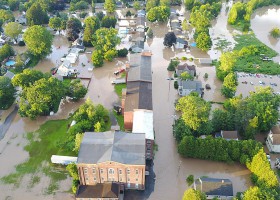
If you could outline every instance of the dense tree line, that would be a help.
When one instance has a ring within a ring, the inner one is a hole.
[[[163,6],[158,6],[151,8],[147,14],[147,18],[150,22],[154,22],[157,21],[162,22],[167,21],[167,20],[170,15],[170,8],[165,5],[161,5]]]
[[[8,109],[13,103],[15,99],[16,91],[16,90],[12,84],[10,78],[4,76],[0,76],[0,109]]]

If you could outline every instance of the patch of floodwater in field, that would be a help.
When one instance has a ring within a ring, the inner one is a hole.
[[[280,54],[280,44],[279,39],[276,39],[270,36],[270,32],[274,27],[280,28],[280,7],[278,6],[271,6],[267,7],[264,7],[256,10],[252,16],[251,23],[251,28],[255,34],[258,39],[265,44],[276,51],[279,55]],[[276,56],[273,61],[280,62],[280,55]]]
[[[177,51],[173,51],[169,48],[163,47],[163,38],[168,29],[163,25],[152,25],[155,36],[147,47],[153,54],[152,58],[153,84],[153,107],[154,117],[155,141],[158,146],[158,150],[155,155],[154,164],[154,171],[156,175],[154,191],[150,194],[149,200],[168,199],[172,199],[177,200],[181,199],[184,192],[187,188],[186,181],[186,177],[192,173],[197,179],[201,176],[207,176],[217,178],[229,178],[233,183],[234,193],[246,190],[251,184],[249,176],[250,175],[250,171],[240,164],[229,165],[225,163],[194,159],[185,159],[178,155],[177,150],[177,145],[172,134],[172,129],[174,110],[174,101],[178,98],[177,91],[173,88],[174,81],[169,81],[165,79],[171,74],[166,69],[171,58],[186,56],[186,52]],[[203,85],[207,83],[211,84],[212,89],[204,95],[207,100],[218,101],[223,101],[223,97],[220,96],[219,88],[221,84],[215,77],[215,67],[205,67],[197,66],[198,78],[203,81]],[[205,72],[209,74],[208,80],[202,80]],[[213,108],[217,107],[221,108],[222,106],[214,104]]]
[[[221,49],[224,51],[230,51],[234,48],[235,42],[235,41],[232,35],[233,30],[227,23],[228,13],[230,9],[232,6],[232,1],[227,2],[229,3],[223,2],[222,5],[221,11],[220,13],[217,17],[212,23],[212,27],[209,29],[209,33],[212,40],[213,46],[212,44],[211,50],[208,51],[209,56],[210,54],[211,59],[219,59],[219,56],[220,58],[222,52]]]

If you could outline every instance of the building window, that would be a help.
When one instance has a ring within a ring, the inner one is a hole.
[[[137,168],[136,171],[137,176],[139,172]]]
[[[120,174],[122,174],[122,170],[120,168],[119,173]]]
[[[138,178],[136,178],[136,182],[138,182]]]
[[[109,174],[114,174],[114,169],[110,168],[108,171]]]
[[[95,180],[93,181],[96,181],[96,177],[92,178]]]
[[[87,177],[85,178],[86,184],[89,184],[89,179]]]
[[[121,178],[120,176],[119,181],[122,182],[122,177]]]
[[[128,176],[127,181],[130,182],[130,178]]]
[[[101,167],[100,172],[102,175],[103,173],[103,169]]]
[[[130,169],[127,169],[127,174],[130,174]]]
[[[96,169],[94,168],[92,168],[92,173],[95,174],[96,173]]]
[[[87,174],[88,171],[87,168],[84,168],[84,174]]]
[[[102,182],[104,182],[104,178],[102,176],[101,181]]]

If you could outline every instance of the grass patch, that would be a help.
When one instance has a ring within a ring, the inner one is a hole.
[[[29,184],[29,188],[33,188],[35,185],[39,183],[41,178],[39,176],[35,175],[33,176],[32,177]]]
[[[66,170],[62,167],[58,169],[50,166],[50,159],[52,155],[56,155],[75,156],[75,152],[67,151],[63,146],[57,145],[67,140],[67,133],[68,125],[71,121],[71,119],[66,120],[52,120],[47,122],[40,127],[40,129],[32,133],[28,133],[26,136],[30,143],[23,148],[28,152],[30,156],[27,161],[16,166],[16,172],[3,177],[1,179],[4,183],[9,184],[13,184],[18,187],[24,175],[37,173],[41,171],[51,179],[51,182],[57,183],[58,181],[63,180],[67,178],[67,174]],[[55,191],[53,190],[59,186],[56,186],[51,184],[47,190],[48,191]],[[35,184],[39,179],[34,175],[30,182]],[[42,164],[47,165],[42,169]]]
[[[235,65],[235,71],[245,72],[250,73],[258,73],[275,75],[276,74],[280,74],[280,65],[272,61],[263,61],[262,58],[261,54],[263,54],[268,57],[271,58],[276,56],[277,52],[263,44],[263,43],[256,38],[254,34],[247,34],[243,35],[239,35],[235,37],[235,41],[237,42],[234,49],[237,54],[239,54],[239,52],[245,52],[243,56],[238,55]],[[258,50],[254,53],[246,53],[246,48],[250,47],[248,46],[253,46]]]
[[[232,43],[225,39],[219,39],[217,43],[215,48],[216,50],[220,50],[223,51],[228,49],[231,44],[232,46]]]
[[[119,126],[120,126],[120,130],[124,131],[124,116],[122,115],[118,115],[116,111],[113,111],[114,116],[115,116]]]
[[[126,88],[126,84],[124,83],[122,84],[115,84],[114,86],[116,94],[118,95],[120,100],[121,100],[122,96],[122,89],[125,88]]]

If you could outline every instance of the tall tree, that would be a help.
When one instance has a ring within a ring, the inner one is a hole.
[[[203,193],[197,190],[195,190],[191,188],[187,190],[186,190],[182,199],[183,200],[206,200],[206,195]]]
[[[95,35],[94,36],[93,45],[96,49],[101,50],[105,53],[106,52],[110,50],[114,50],[116,46],[120,43],[120,39],[117,35],[117,30],[113,28],[102,28],[97,30]]]
[[[203,51],[208,51],[209,49],[210,47],[211,49],[212,43],[211,39],[210,37],[208,29],[207,31],[203,31],[198,33],[197,38],[195,40],[197,44],[197,47],[201,49]]]
[[[81,29],[82,29],[82,25],[80,21],[76,18],[70,18],[67,22],[66,27],[67,33],[66,33],[68,40],[73,41],[77,39],[79,35],[78,35]]]
[[[36,26],[32,26],[27,29],[23,36],[23,38],[26,44],[27,48],[31,54],[39,58],[43,58],[47,56],[47,55],[51,53],[51,49],[53,38],[53,37],[49,31],[45,28],[41,26],[35,25]]]
[[[223,85],[221,91],[224,96],[230,98],[234,96],[236,91],[238,82],[235,73],[232,73],[232,72],[228,74],[224,79]]]
[[[15,97],[16,91],[14,87],[11,83],[11,81],[8,77],[2,76],[0,76],[0,109],[8,109],[13,103],[15,99]]]
[[[50,77],[50,74],[45,74],[40,71],[36,70],[28,69],[24,69],[22,73],[16,74],[12,80],[12,84],[15,86],[19,86],[23,88],[28,87],[32,85],[37,81],[43,78],[47,78]]]
[[[9,23],[5,26],[4,31],[6,35],[11,37],[12,38],[16,40],[16,39],[20,33],[21,33],[23,28],[21,24],[15,22],[11,22]]]
[[[35,82],[32,86],[24,88],[22,93],[21,96],[19,106],[19,114],[23,117],[28,117],[32,119],[36,119],[37,116],[42,115],[49,115],[50,111],[52,111],[56,112],[58,109],[59,104],[62,98],[65,94],[65,89],[62,83],[62,82],[55,78],[51,77],[49,78],[43,78]]]
[[[78,101],[79,99],[84,98],[87,92],[87,87],[86,89],[82,83],[81,83],[80,79],[75,79],[70,82],[70,85],[68,90],[66,94],[67,96],[71,97],[74,101]]]
[[[98,30],[100,27],[100,21],[98,17],[87,17],[84,22],[85,24],[85,26],[83,38],[84,44],[87,46],[92,46],[93,36],[95,34],[96,30]]]
[[[12,12],[8,10],[0,9],[0,19],[4,22],[9,22],[14,21],[15,18],[14,17]]]
[[[35,3],[27,10],[26,15],[27,23],[29,26],[36,25],[48,24],[49,19],[46,11],[43,10],[40,3]]]
[[[163,45],[164,43],[164,46],[170,47],[174,44],[176,43],[176,39],[177,39],[174,33],[175,32],[167,32],[169,33],[165,34],[164,40]]]
[[[182,119],[183,119],[187,126],[194,130],[197,130],[203,123],[208,122],[209,118],[210,110],[211,107],[210,104],[201,98],[196,96],[186,96],[181,98],[180,98],[176,106],[176,111],[181,111],[182,115]]]
[[[49,23],[49,27],[55,30],[58,30],[59,32],[59,34],[62,28],[62,22],[63,20],[59,17],[52,17],[54,18],[50,18]]]
[[[111,13],[115,12],[116,8],[116,4],[115,0],[105,0],[104,6],[105,10],[109,13]]]

